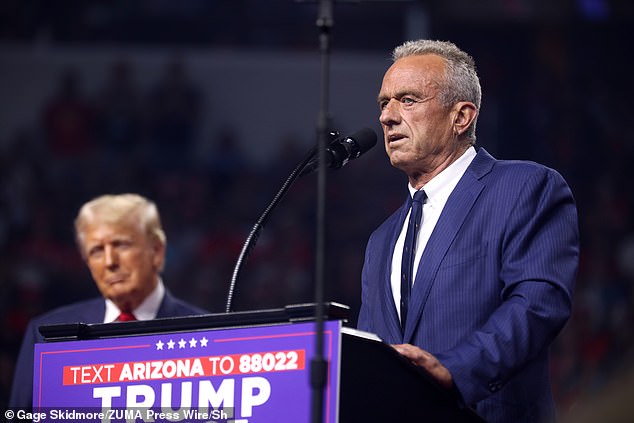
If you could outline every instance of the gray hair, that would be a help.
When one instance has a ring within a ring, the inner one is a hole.
[[[136,219],[144,230],[146,234],[149,238],[162,245],[166,245],[166,237],[161,225],[160,217],[155,203],[137,194],[120,194],[118,195],[103,195],[92,200],[84,204],[81,208],[75,220],[75,231],[76,239],[82,255],[85,255],[83,238],[86,225],[90,224],[93,220],[97,219],[106,223],[115,223],[131,219]]]
[[[432,54],[442,57],[446,63],[446,69],[445,80],[441,90],[439,99],[444,106],[449,107],[460,101],[468,101],[474,104],[479,112],[481,105],[481,87],[477,73],[474,59],[467,53],[458,48],[454,43],[443,41],[422,39],[413,41],[408,41],[396,47],[392,53],[393,61],[410,56]],[[471,141],[475,143],[475,133],[477,117],[465,133]]]

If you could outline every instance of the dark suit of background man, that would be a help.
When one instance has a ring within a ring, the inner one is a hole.
[[[32,404],[33,361],[34,343],[44,341],[37,330],[40,325],[71,322],[102,323],[125,320],[147,320],[157,318],[203,314],[205,311],[173,297],[166,289],[160,277],[165,261],[166,240],[155,203],[135,194],[101,196],[83,205],[75,221],[75,231],[80,251],[102,296],[59,308],[34,319],[30,322],[24,337],[16,366],[9,406],[19,408],[30,408]]]
[[[376,333],[414,363],[424,368],[442,385],[457,392],[463,400],[489,422],[544,422],[554,419],[554,407],[549,380],[548,348],[569,317],[579,256],[579,240],[576,208],[571,191],[561,176],[553,170],[531,162],[495,160],[485,149],[475,147],[475,129],[481,101],[481,90],[473,59],[450,42],[420,40],[397,47],[393,53],[394,62],[385,74],[378,98],[386,150],[392,165],[408,176],[410,196],[422,188],[426,193],[413,268],[414,274],[404,323],[400,319],[402,252],[410,207],[411,197],[371,235],[367,246],[362,278],[362,302],[358,327]]]

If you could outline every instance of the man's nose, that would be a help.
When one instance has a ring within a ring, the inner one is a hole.
[[[105,249],[105,260],[106,266],[111,267],[118,265],[118,256],[115,249],[111,246],[106,246]]]
[[[400,119],[400,115],[399,111],[398,102],[392,98],[388,103],[383,106],[379,119],[381,124],[387,126],[393,125],[398,123]]]

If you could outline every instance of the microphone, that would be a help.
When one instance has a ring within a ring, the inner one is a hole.
[[[356,159],[376,145],[377,141],[377,135],[372,129],[364,128],[349,136],[338,138],[331,142],[326,149],[326,167],[336,169],[343,167],[351,160]],[[300,175],[304,175],[313,171],[318,168],[318,159],[315,157],[309,162],[302,171]]]

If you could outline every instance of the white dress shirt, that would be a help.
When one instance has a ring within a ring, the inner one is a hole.
[[[160,277],[157,286],[145,299],[137,308],[132,311],[137,320],[151,320],[155,318],[157,314],[165,293],[165,287]],[[111,300],[107,299],[105,301],[105,310],[104,323],[114,322],[119,316],[121,312],[115,304]]]
[[[472,161],[477,154],[473,145],[460,157],[422,187],[427,195],[427,198],[423,205],[422,212],[422,221],[416,241],[416,248],[413,266],[412,283],[414,283],[422,254],[450,195]],[[391,287],[396,308],[400,320],[401,274],[401,264],[404,244],[410,212],[408,212],[396,243],[392,259],[391,274]],[[417,190],[408,184],[411,197]]]

